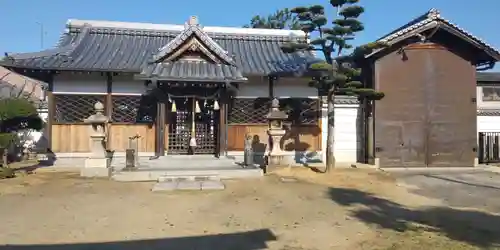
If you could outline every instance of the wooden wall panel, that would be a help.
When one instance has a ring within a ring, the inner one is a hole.
[[[145,124],[112,124],[110,127],[110,143],[108,148],[116,152],[124,152],[128,147],[128,138],[138,134],[142,137],[139,138],[139,152],[154,152],[155,148],[155,127]]]
[[[286,151],[321,151],[321,129],[316,125],[304,125],[302,126],[292,127],[282,141],[282,147]],[[268,143],[269,137],[267,134],[268,125],[228,125],[228,151],[242,151],[244,148],[244,137],[247,133],[254,138],[254,151],[259,152],[265,152]]]
[[[56,124],[52,126],[52,151],[62,153],[75,153],[90,152],[90,139],[89,135],[90,129],[89,125],[83,124]]]

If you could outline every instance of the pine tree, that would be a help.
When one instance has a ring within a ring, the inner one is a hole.
[[[255,28],[278,29],[284,29],[297,30],[301,29],[301,27],[298,18],[287,8],[281,10],[277,10],[274,14],[271,14],[266,17],[263,17],[259,15],[254,16],[251,20],[250,24],[242,26],[245,28]]]
[[[302,29],[308,36],[317,35],[317,37],[308,43],[287,43],[282,46],[282,50],[287,53],[291,53],[299,51],[318,51],[324,56],[325,61],[311,65],[308,73],[313,75],[310,85],[317,88],[322,95],[327,97],[328,107],[328,121],[326,163],[325,172],[329,172],[335,165],[334,150],[334,105],[335,95],[345,95],[356,96],[360,99],[379,100],[383,98],[385,94],[366,87],[361,80],[361,70],[358,65],[364,60],[366,55],[387,45],[379,42],[371,43],[354,48],[351,43],[354,39],[356,34],[364,30],[364,26],[358,19],[364,11],[363,7],[358,4],[359,0],[330,0],[330,4],[337,10],[335,19],[328,26],[328,20],[325,14],[325,8],[321,5],[315,5],[308,7],[296,7],[291,10],[298,18]]]
[[[11,144],[15,142],[19,132],[28,129],[41,130],[43,126],[43,121],[38,115],[36,108],[31,101],[25,98],[11,97],[0,99],[0,150],[2,153],[0,156],[1,161],[0,168],[0,179],[12,177],[14,176],[14,171],[8,168],[7,155],[7,151]]]

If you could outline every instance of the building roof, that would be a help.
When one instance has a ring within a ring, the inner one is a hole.
[[[495,84],[500,84],[500,72],[477,72],[476,75],[476,77],[478,84],[487,83],[485,84],[491,83],[489,84],[497,83]]]
[[[151,64],[144,67],[140,74],[136,75],[136,79],[143,80],[141,79],[147,80],[154,79],[159,80],[182,81],[193,81],[197,80],[202,81],[215,81],[222,82],[226,81],[235,82],[240,82],[248,80],[242,74],[237,67],[223,64],[215,64],[202,61],[192,61],[184,60],[186,61],[168,62]]]
[[[47,83],[43,82],[24,76],[0,66],[0,98],[16,97],[20,97],[20,96],[29,98],[37,102],[44,100],[44,89],[48,86]]]
[[[441,28],[461,38],[470,44],[486,53],[493,62],[500,61],[500,52],[492,46],[481,39],[475,36],[448,20],[442,17],[439,11],[435,9],[432,9],[427,12],[395,30],[377,40],[391,45],[404,40],[412,36],[437,27]],[[379,49],[370,55],[372,55],[380,51]]]
[[[67,24],[67,29],[62,36],[56,48],[33,53],[12,54],[0,61],[0,65],[12,67],[47,70],[70,70],[127,72],[138,73],[149,68],[145,65],[169,53],[171,47],[179,42],[175,40],[187,28],[182,25],[169,25],[136,23],[78,20],[70,20]],[[293,65],[300,65],[308,58],[314,58],[313,53],[298,53],[288,54],[281,51],[281,45],[286,42],[307,39],[303,31],[215,27],[199,27],[198,35],[203,37],[211,47],[212,52],[224,57],[226,61],[231,61],[245,75],[267,75],[273,72],[278,72]],[[191,29],[196,33],[196,29]]]

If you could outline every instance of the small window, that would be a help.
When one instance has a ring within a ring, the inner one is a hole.
[[[500,101],[500,87],[483,87],[482,90],[482,100],[486,102],[493,101]]]

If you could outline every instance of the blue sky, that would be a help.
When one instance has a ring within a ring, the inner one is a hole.
[[[225,0],[186,0],[182,1],[164,0],[144,0],[138,1],[108,0],[0,0],[0,8],[3,12],[0,16],[0,53],[6,52],[24,52],[41,50],[40,24],[43,24],[45,34],[43,41],[45,49],[54,46],[63,30],[67,19],[90,19],[119,21],[182,24],[192,15],[198,15],[201,25],[210,26],[241,26],[247,23],[251,17],[257,14],[264,15],[286,7],[306,6],[313,4],[328,4],[329,0],[259,0],[247,1]],[[361,4],[367,9],[362,19],[367,29],[359,35],[356,43],[363,43],[371,41],[407,22],[431,8],[436,8],[440,10],[443,17],[451,21],[497,48],[500,48],[500,33],[497,28],[500,24],[500,16],[497,12],[500,8],[500,0],[479,0],[480,4],[474,4],[470,1],[462,0],[430,0],[408,1],[396,0],[361,0]]]

